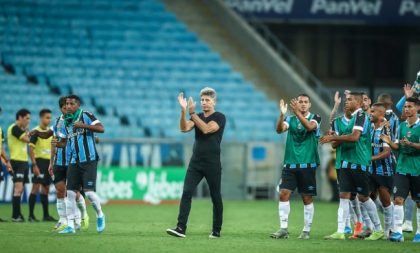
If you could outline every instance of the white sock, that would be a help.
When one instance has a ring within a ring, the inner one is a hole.
[[[416,234],[420,234],[420,209],[418,206],[417,208],[416,216],[417,218],[417,230]]]
[[[59,217],[59,222],[63,224],[67,224],[66,204],[66,202],[65,198],[57,198],[57,200],[56,204],[57,210]]]
[[[283,202],[280,201],[278,207],[280,223],[280,228],[288,228],[288,218],[290,211],[290,203],[289,201]]]
[[[384,231],[387,235],[388,234],[392,227],[393,213],[393,209],[392,205],[387,206],[389,207],[384,207]]]
[[[76,192],[67,190],[67,201],[66,205],[67,217],[67,225],[70,227],[74,229],[75,224],[74,223],[75,216],[76,202]]]
[[[407,197],[404,203],[405,213],[405,221],[409,224],[411,225],[412,224],[413,214],[413,210],[415,206],[415,202],[413,201],[411,196],[407,196]]]
[[[351,213],[347,218],[345,223],[345,227],[351,227],[351,218],[350,220]],[[351,211],[351,208],[350,209]]]
[[[360,203],[356,197],[355,199],[354,199],[350,201],[352,209],[355,214],[357,218],[354,222],[356,223],[357,222],[362,222],[362,215],[360,205]]]
[[[354,223],[352,224],[356,224],[357,221],[358,223],[358,217],[353,207],[353,204],[350,204],[349,211],[349,216],[346,220],[346,226],[348,227],[352,226],[350,224],[350,220]],[[350,199],[350,203],[352,202]]]
[[[101,207],[100,200],[96,192],[90,191],[86,192],[85,193],[87,197],[90,201],[96,212],[97,216],[98,217],[103,217],[103,213]]]
[[[340,233],[344,233],[345,226],[346,220],[347,219],[349,215],[349,211],[350,203],[349,199],[344,199],[340,198],[340,201],[337,216],[338,221],[338,225],[337,232]]]
[[[402,205],[394,205],[393,218],[394,227],[393,232],[397,232],[402,234],[402,226],[404,218],[404,209]]]
[[[310,232],[313,219],[314,213],[314,206],[312,202],[311,204],[305,205],[304,206],[304,226],[303,231],[308,232]]]
[[[384,208],[378,196],[374,201],[376,207],[379,212],[384,213]]]
[[[370,219],[369,214],[365,207],[362,204],[361,207],[362,219],[364,227],[367,227],[365,228],[372,231],[373,229],[373,224],[371,220]]]
[[[81,213],[79,209],[80,208],[75,208],[75,216],[74,221],[75,219],[75,225],[80,226],[81,224]],[[77,202],[76,200],[76,204],[77,206]]]
[[[368,199],[368,200],[362,203],[362,206],[366,209],[370,219],[372,222],[374,226],[374,230],[377,231],[382,231],[382,227],[381,224],[377,210],[375,203],[373,202],[371,198]]]
[[[82,220],[83,219],[86,218],[87,214],[86,207],[86,203],[84,198],[83,195],[80,194],[78,199],[77,200],[77,206],[80,211],[81,215]]]

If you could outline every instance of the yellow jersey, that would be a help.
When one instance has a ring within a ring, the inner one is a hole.
[[[1,126],[0,129],[0,154],[2,150],[2,149],[3,145],[2,147],[3,143],[3,132]]]
[[[52,135],[50,138],[46,139],[39,138],[36,136],[32,136],[30,140],[30,141],[29,145],[34,148],[35,153],[35,157],[36,159],[40,158],[43,159],[50,160],[51,151],[51,147]],[[50,129],[49,128],[43,129],[39,126],[35,128],[34,129],[34,130],[38,130],[40,132],[46,132]]]
[[[28,162],[28,158],[27,145],[28,144],[21,140],[21,139],[26,133],[23,129],[19,128],[15,123],[11,125],[10,125],[7,132],[7,142],[10,154],[11,160],[16,161],[21,161]]]

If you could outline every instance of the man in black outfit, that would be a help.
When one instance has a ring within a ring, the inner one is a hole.
[[[192,196],[197,186],[203,178],[206,178],[210,191],[211,197],[213,204],[213,228],[209,238],[219,238],[223,219],[223,206],[221,194],[221,176],[220,147],[226,120],[223,114],[215,111],[216,99],[216,93],[214,89],[210,88],[205,88],[200,92],[202,113],[195,114],[196,102],[190,97],[188,101],[184,98],[183,93],[179,94],[178,99],[181,108],[180,127],[181,132],[188,132],[195,128],[195,141],[193,149],[193,153],[186,174],[178,218],[178,223],[176,228],[166,230],[169,235],[185,238],[188,218],[190,212]],[[187,104],[190,116],[190,120],[186,119]]]

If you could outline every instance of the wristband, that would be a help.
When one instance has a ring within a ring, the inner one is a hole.
[[[196,114],[195,111],[193,112],[188,113],[192,116],[192,115]]]

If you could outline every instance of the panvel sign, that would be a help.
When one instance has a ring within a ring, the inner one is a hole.
[[[106,202],[110,200],[127,200],[142,201],[154,204],[158,204],[162,201],[167,200],[178,200],[181,198],[183,187],[183,181],[187,170],[183,167],[146,168],[134,167],[130,168],[108,167],[101,167],[98,169],[97,182],[97,192],[103,202]]]
[[[254,17],[261,20],[268,21],[306,23],[310,22],[325,23],[331,23],[336,22],[360,24],[384,24],[407,25],[419,25],[420,21],[420,0],[225,0],[226,4],[241,14],[246,18]]]

